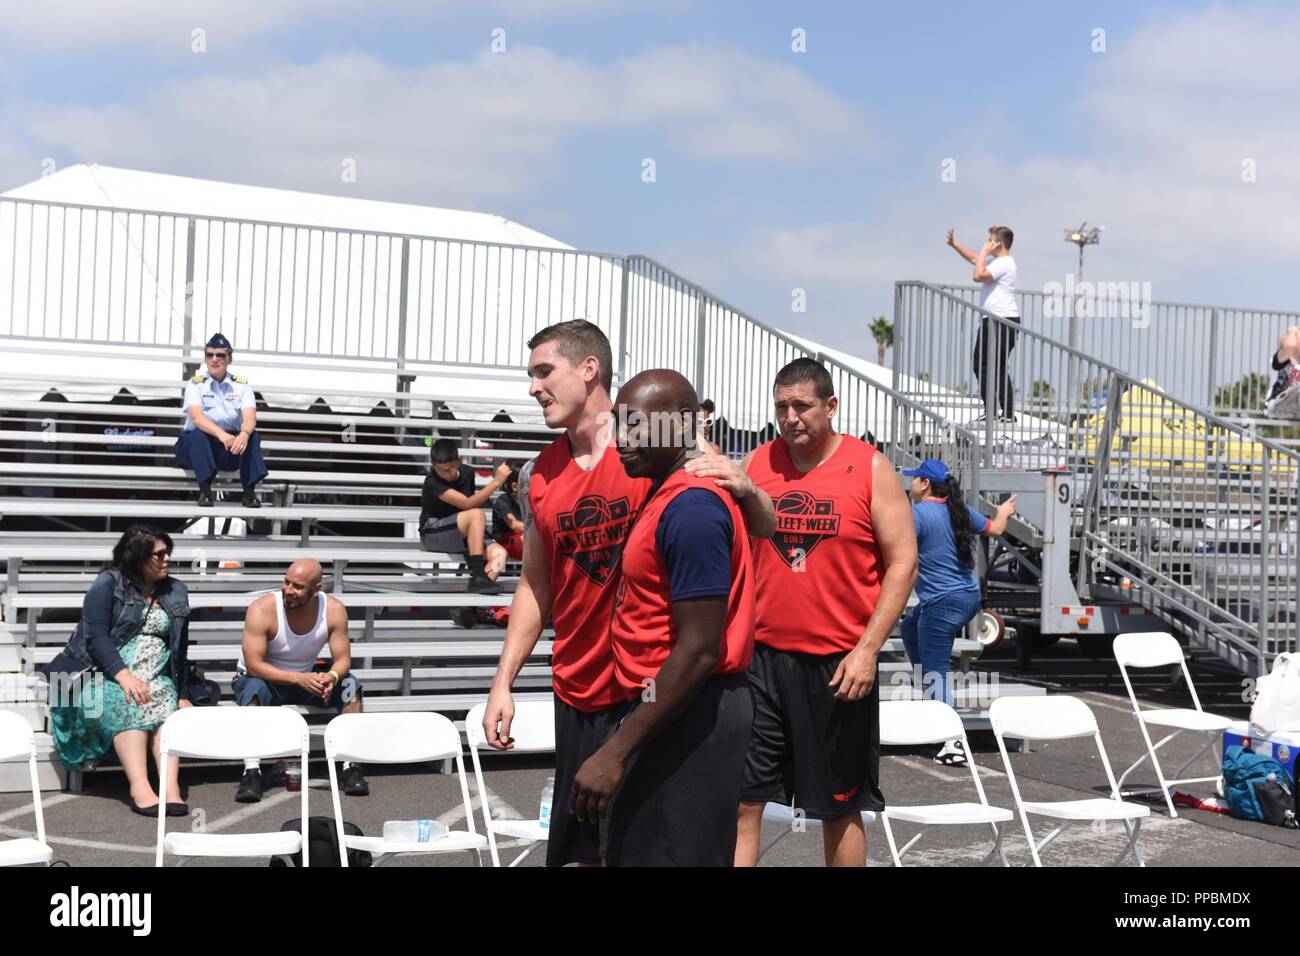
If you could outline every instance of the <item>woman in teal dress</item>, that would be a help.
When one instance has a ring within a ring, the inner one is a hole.
[[[189,603],[185,586],[168,574],[173,543],[166,533],[144,525],[131,525],[114,548],[112,566],[100,574],[85,597],[81,622],[63,653],[43,670],[51,679],[52,735],[60,761],[70,769],[93,769],[109,751],[115,751],[129,781],[131,807],[137,813],[156,814],[160,797],[149,781],[147,762],[150,750],[158,761],[161,724],[179,707],[191,706],[190,693],[204,692],[187,665]],[[178,780],[179,760],[171,760],[165,794],[167,815],[188,815],[188,808],[181,799]]]

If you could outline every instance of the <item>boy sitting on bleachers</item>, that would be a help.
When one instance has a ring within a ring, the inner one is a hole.
[[[466,554],[470,575],[467,590],[484,594],[497,594],[502,590],[495,580],[504,566],[506,550],[495,542],[485,545],[486,521],[483,506],[506,482],[511,472],[509,464],[499,464],[493,477],[485,487],[475,492],[475,470],[461,462],[457,443],[451,439],[439,439],[431,447],[431,470],[423,486],[419,523],[421,546],[427,551]]]
[[[524,524],[520,495],[520,469],[513,467],[502,492],[493,500],[493,513],[492,536],[498,548],[486,566],[486,572],[494,581],[504,569],[507,559],[522,561]],[[480,619],[503,627],[508,625],[509,606],[480,609]]]
[[[514,467],[509,473],[503,492],[493,501],[493,520],[492,535],[494,540],[503,550],[487,565],[489,575],[494,578],[503,570],[507,559],[522,561],[523,537],[524,526],[522,509],[519,499],[520,470]]]

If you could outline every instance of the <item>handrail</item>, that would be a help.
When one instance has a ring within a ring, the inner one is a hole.
[[[1171,300],[1152,300],[1150,305],[1167,307],[1256,313],[1261,315],[1294,317],[1300,320],[1300,311],[1217,304],[1180,302]],[[956,290],[978,293],[982,288],[978,285],[960,285],[948,283],[935,283],[931,286],[943,291]],[[1017,290],[1014,294],[1018,297],[1048,298],[1050,294],[1036,290]],[[1097,280],[1098,284],[1104,284],[1107,280]],[[907,281],[922,281],[920,280],[903,280]]]
[[[1157,379],[1166,392],[1198,407],[1228,410],[1245,399],[1255,405],[1262,404],[1276,373],[1268,363],[1282,327],[1300,322],[1300,311],[1158,300],[1151,296],[1150,282],[1091,280],[1076,287],[1054,283],[1041,290],[1017,291],[1015,296],[1024,325],[1045,331],[1058,341],[1073,345],[1122,367],[1135,377]],[[974,304],[980,294],[977,287],[938,283],[938,287]],[[1263,388],[1254,393],[1262,379]]]
[[[1138,388],[1174,405],[1179,406],[1212,422],[1214,426],[1248,441],[1256,442],[1300,463],[1300,454],[1267,438],[1260,436],[1209,410],[1195,406],[1168,393],[1157,385],[1145,382],[1122,370],[1093,356],[985,310],[945,291],[943,287],[919,280],[905,280],[897,284],[924,288],[944,299],[974,311],[982,317],[1010,330],[1015,330],[1019,336],[1040,342],[1073,358],[1084,361],[1109,373],[1125,383],[1127,388]]]

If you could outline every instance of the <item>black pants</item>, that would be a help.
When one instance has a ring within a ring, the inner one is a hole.
[[[746,673],[711,676],[684,710],[636,755],[613,802],[609,817],[607,863],[611,866],[695,866],[728,867],[734,865],[738,810],[748,741],[753,721],[753,701]]]
[[[977,336],[973,356],[973,370],[979,384],[979,396],[986,403],[985,413],[1010,419],[1014,414],[1014,389],[1008,370],[1008,359],[1018,336],[1018,330],[984,317],[981,328]],[[988,408],[988,389],[992,388],[993,409]],[[1006,321],[1019,325],[1021,319],[1010,316]],[[992,385],[987,385],[991,377]]]

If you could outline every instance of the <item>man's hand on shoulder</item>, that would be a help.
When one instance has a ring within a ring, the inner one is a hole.
[[[738,501],[743,500],[753,494],[756,488],[752,480],[742,466],[726,455],[718,454],[705,454],[687,461],[684,467],[687,472],[696,477],[713,478],[717,486],[731,493]]]

